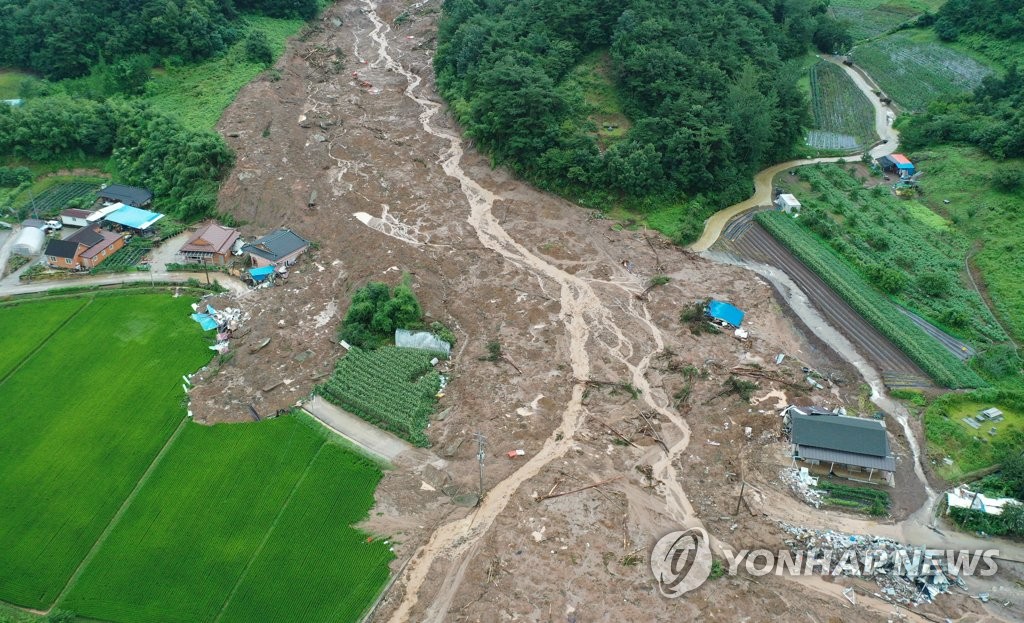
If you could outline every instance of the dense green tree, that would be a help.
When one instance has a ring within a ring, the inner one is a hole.
[[[267,36],[265,32],[261,30],[252,30],[245,35],[244,40],[244,48],[246,59],[252,62],[267,65],[273,64],[274,58],[274,54]]]
[[[352,345],[364,348],[374,348],[389,342],[393,337],[396,329],[413,327],[422,321],[422,310],[407,277],[392,290],[387,284],[380,282],[371,282],[354,293],[338,337]]]

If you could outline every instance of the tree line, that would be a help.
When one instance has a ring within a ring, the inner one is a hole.
[[[220,182],[234,164],[234,154],[218,134],[189,130],[173,117],[154,111],[140,102],[114,98],[103,102],[58,95],[29,100],[21,107],[0,106],[0,152],[21,159],[44,162],[71,157],[110,157],[121,179],[129,183],[150,188],[157,199],[155,204],[179,220],[190,221],[214,210]]]
[[[907,147],[913,149],[941,143],[962,143],[976,146],[990,156],[998,159],[1024,157],[1024,73],[1014,64],[1001,76],[996,75],[986,76],[972,94],[945,97],[931,104],[923,114],[913,116],[902,133],[901,139]],[[963,34],[970,34],[1008,41],[1024,36],[1024,0],[950,0],[938,11],[934,28],[942,39],[953,40]],[[1022,181],[1016,179],[1015,184],[1020,187]]]
[[[99,62],[115,63],[124,60],[149,65],[196,62],[222,53],[244,33],[237,20],[242,12],[258,13],[274,17],[294,17],[309,19],[315,16],[319,7],[319,0],[0,0],[0,65],[24,69],[54,80],[86,75]]]
[[[825,1],[816,0],[527,0],[511,4],[481,0],[447,0],[440,23],[435,67],[438,87],[473,140],[496,160],[542,187],[585,200],[620,201],[641,207],[684,195],[693,198],[690,211],[697,213],[748,195],[751,174],[767,163],[789,157],[801,134],[809,106],[797,86],[793,62],[813,45],[832,53],[851,43],[844,27],[827,16]],[[584,89],[570,74],[586,54],[603,50],[610,54],[615,88],[633,125],[625,138],[604,148],[597,140]]]

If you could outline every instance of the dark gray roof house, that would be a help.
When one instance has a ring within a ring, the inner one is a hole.
[[[79,243],[74,241],[55,239],[51,239],[44,252],[46,256],[63,259],[74,260],[78,252]]]
[[[254,264],[258,266],[290,264],[309,247],[309,242],[289,229],[281,228],[270,233],[242,247],[242,251],[251,255]]]
[[[886,472],[895,472],[895,460],[891,453],[886,429],[880,421],[862,418],[834,415],[813,415],[791,412],[790,419],[794,458]]]
[[[120,202],[135,207],[143,207],[149,204],[153,198],[153,193],[146,189],[130,186],[118,184],[110,184],[97,192],[97,197],[106,201],[115,202]]]

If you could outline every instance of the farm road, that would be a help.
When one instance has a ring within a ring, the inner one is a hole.
[[[161,270],[153,270],[148,272],[117,273],[60,280],[45,281],[25,284],[19,282],[17,274],[9,276],[0,282],[0,297],[42,292],[60,288],[115,285],[151,281],[185,283],[191,278],[205,283],[206,275],[202,273],[169,272]],[[218,282],[234,294],[244,294],[249,291],[248,287],[236,278],[220,273],[216,273],[209,278]]]
[[[392,463],[401,455],[414,452],[415,448],[407,442],[370,424],[363,420],[327,402],[317,395],[302,408],[329,429],[347,439],[367,452]]]
[[[860,158],[861,154],[853,154],[845,157],[805,159],[786,162],[769,167],[758,173],[754,179],[754,193],[750,198],[713,214],[706,222],[704,231],[700,238],[689,247],[691,251],[698,252],[706,251],[718,240],[729,221],[744,212],[760,206],[769,205],[772,199],[772,181],[777,174],[788,169],[812,164],[837,162],[842,159],[848,160]],[[889,116],[895,117],[895,113],[887,105],[883,104],[872,88],[862,75],[852,68],[844,65],[837,58],[823,55],[823,59],[839,65],[871,102],[875,112],[875,131],[883,141],[868,152],[873,159],[893,153],[899,148],[899,134],[889,123]]]

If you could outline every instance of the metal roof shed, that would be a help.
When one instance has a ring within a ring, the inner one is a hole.
[[[127,205],[123,205],[117,210],[105,216],[105,220],[133,229],[140,230],[146,230],[156,222],[164,217],[165,215]]]
[[[707,306],[706,313],[713,319],[721,321],[738,328],[741,324],[745,315],[743,311],[728,303],[712,299]]]

